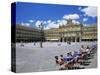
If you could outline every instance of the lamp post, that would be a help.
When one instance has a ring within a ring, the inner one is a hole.
[[[40,39],[40,47],[43,48],[43,24],[42,22],[39,26],[40,32],[40,36],[41,34]]]

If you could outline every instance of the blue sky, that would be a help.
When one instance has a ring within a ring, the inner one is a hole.
[[[97,23],[97,8],[95,7],[81,6],[65,5],[49,4],[45,4],[33,3],[29,3],[17,2],[16,5],[16,23],[19,24],[29,26],[35,27],[39,25],[37,24],[40,24],[41,21],[43,23],[45,28],[47,27],[51,28],[49,27],[55,27],[59,25],[60,23],[60,25],[68,23],[64,20],[66,19],[70,19],[69,18],[73,20],[73,23],[78,23],[76,24],[82,23],[88,25]]]

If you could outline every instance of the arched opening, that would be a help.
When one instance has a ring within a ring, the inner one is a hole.
[[[78,36],[76,40],[78,42],[80,42],[80,38]]]
[[[68,41],[71,41],[71,37],[68,37]]]
[[[64,39],[64,42],[66,42],[66,36]]]
[[[62,42],[62,36],[60,39],[60,42]]]
[[[75,42],[75,37],[72,37],[72,42]]]

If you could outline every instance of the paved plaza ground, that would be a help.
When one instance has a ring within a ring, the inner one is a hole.
[[[79,42],[73,43],[72,42],[70,46],[69,44],[63,42],[62,44],[61,42],[61,46],[58,46],[59,42],[47,42],[43,43],[43,48],[40,48],[40,44],[39,42],[34,45],[34,43],[24,43],[24,47],[20,46],[20,43],[17,43],[16,46],[16,71],[19,72],[33,72],[48,71],[52,71],[59,70],[59,65],[55,64],[55,59],[53,58],[57,55],[61,55],[61,54],[65,55],[69,52],[71,52],[79,50],[82,44],[86,47],[87,45],[91,46],[97,44],[97,42],[83,42],[77,43]],[[95,53],[94,59],[91,59],[91,63],[90,65],[85,67],[86,68],[93,68],[97,67],[97,57]]]

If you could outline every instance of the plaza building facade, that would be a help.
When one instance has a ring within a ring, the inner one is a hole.
[[[16,42],[31,42],[46,41],[50,41],[65,42],[70,42],[68,41],[72,42],[76,42],[87,41],[97,41],[97,25],[91,25],[85,26],[81,24],[76,24],[72,23],[72,21],[70,18],[68,21],[67,19],[67,24],[65,25],[60,25],[59,28],[52,28],[45,30],[41,30],[37,28],[23,26],[21,25],[16,25]]]
[[[67,19],[67,24],[66,25],[62,25],[58,27],[60,28],[52,28],[44,31],[45,33],[45,37],[46,41],[55,41],[66,42],[71,41],[69,42],[73,42],[88,41],[96,41],[97,39],[97,25],[83,26],[85,25],[79,24],[73,24],[71,19],[69,19],[68,21]]]
[[[52,28],[44,31],[45,35],[46,42],[47,41],[59,41],[60,37],[59,33],[59,29],[57,28]]]
[[[97,41],[97,25],[94,25],[90,26],[84,26],[82,29],[83,33],[82,31],[82,41]]]
[[[31,42],[44,41],[44,32],[39,29],[34,28],[30,27],[23,26],[19,25],[16,25],[16,42]]]

